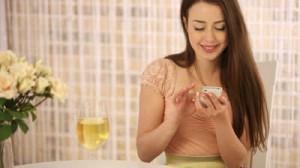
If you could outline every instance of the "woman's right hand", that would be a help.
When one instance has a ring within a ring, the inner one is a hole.
[[[184,118],[191,115],[196,111],[193,100],[194,99],[189,93],[189,91],[193,89],[195,85],[193,83],[188,86],[183,88],[172,96],[172,98],[166,101],[171,101],[170,106],[169,105],[167,110],[166,108],[164,119],[165,121],[167,120],[171,120],[171,121],[176,123],[179,125]]]

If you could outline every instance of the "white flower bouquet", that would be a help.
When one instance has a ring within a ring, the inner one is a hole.
[[[34,64],[29,64],[25,58],[17,56],[11,51],[0,52],[0,142],[8,138],[16,132],[19,127],[25,134],[29,128],[25,121],[30,115],[33,122],[36,118],[36,107],[49,98],[52,99],[57,99],[63,103],[65,101],[67,94],[67,85],[57,78],[54,77],[50,67],[44,65],[42,61],[38,61]]]

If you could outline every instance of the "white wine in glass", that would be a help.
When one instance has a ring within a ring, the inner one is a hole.
[[[89,150],[90,150],[94,151],[98,149],[103,145],[104,145],[109,136],[109,122],[108,115],[107,113],[105,104],[103,102],[93,101],[86,101],[81,104],[79,111],[77,125],[77,133],[79,141],[83,146]]]

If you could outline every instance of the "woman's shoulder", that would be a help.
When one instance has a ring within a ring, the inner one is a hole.
[[[171,60],[166,58],[159,58],[154,60],[146,67],[146,68],[144,72],[145,73],[166,75],[166,73],[174,73],[176,64]]]
[[[166,58],[158,58],[154,60],[148,65],[150,66],[154,66],[167,67],[172,66],[174,67],[176,65],[173,61],[173,60]]]
[[[176,80],[175,64],[172,60],[164,58],[160,58],[152,61],[146,68],[143,73],[141,83],[144,85],[151,86],[157,90],[159,90],[160,93],[165,96],[166,95],[168,91],[173,90],[174,82],[175,78]]]

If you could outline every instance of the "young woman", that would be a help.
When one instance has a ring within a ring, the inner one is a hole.
[[[249,41],[248,34],[238,2],[234,0],[182,0],[181,7],[181,20],[186,40],[186,49],[181,53],[172,55],[153,61],[143,72],[140,96],[140,110],[137,143],[138,155],[142,161],[149,162],[165,151],[167,164],[176,167],[200,168],[205,167],[224,168],[222,167],[236,168],[244,166],[250,153],[258,149],[266,149],[266,140],[269,128],[268,112],[263,87],[253,56]],[[218,98],[213,94],[200,92],[205,85],[223,87],[222,97]],[[200,99],[204,101],[205,105],[200,104]]]

